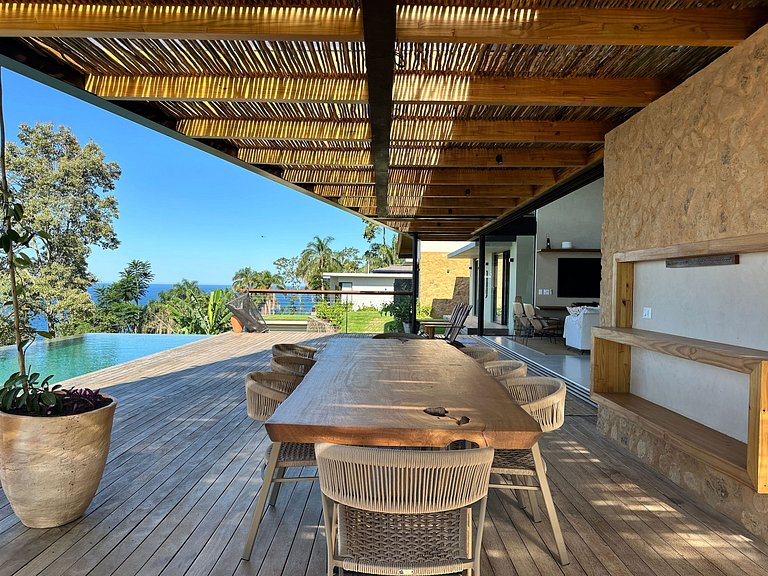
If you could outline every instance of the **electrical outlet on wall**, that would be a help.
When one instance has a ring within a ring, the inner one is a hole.
[[[645,319],[651,319],[652,317],[652,308],[650,307],[644,307],[642,313],[642,318]]]

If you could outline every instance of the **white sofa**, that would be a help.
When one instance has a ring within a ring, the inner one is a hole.
[[[566,346],[583,352],[591,350],[591,331],[592,327],[599,325],[599,307],[581,307],[577,314],[570,314],[565,318],[564,335]]]

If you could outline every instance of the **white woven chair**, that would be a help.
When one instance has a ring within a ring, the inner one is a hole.
[[[313,359],[318,351],[318,348],[299,344],[287,343],[282,343],[280,344],[276,344],[272,346],[272,354],[273,358],[283,356],[296,356],[304,358]]]
[[[527,376],[527,364],[521,361],[511,360],[499,360],[487,362],[484,365],[485,370],[492,376],[496,378],[506,377],[517,378],[522,378]]]
[[[299,376],[303,376],[315,365],[315,360],[298,356],[288,355],[273,357],[271,361],[271,368],[273,372],[284,373]]]
[[[515,490],[521,505],[525,507],[521,493],[527,490],[531,517],[537,523],[541,519],[535,492],[540,491],[542,495],[553,532],[561,565],[567,565],[569,561],[557,515],[546,476],[546,468],[537,442],[530,450],[502,449],[496,450],[491,472],[508,477],[520,477],[526,479],[525,484],[511,483],[490,483],[491,488]],[[499,379],[506,387],[514,401],[530,414],[539,423],[544,433],[558,429],[564,423],[564,411],[566,392],[565,382],[556,378],[538,377],[517,378],[511,377],[503,377]]]
[[[318,480],[316,476],[285,477],[286,468],[316,466],[314,443],[272,442],[266,456],[267,461],[263,474],[263,482],[258,494],[256,507],[242,557],[245,560],[249,560],[269,495],[269,506],[275,506],[281,484],[285,482],[310,481]],[[246,393],[248,416],[262,422],[268,419],[278,407],[301,382],[302,377],[284,373],[264,372],[252,372],[246,376]]]
[[[462,572],[479,576],[480,555],[490,470],[494,452],[490,448],[455,451],[420,451],[342,446],[322,443],[316,445],[327,542],[327,575],[333,576],[334,568],[369,574],[392,575],[402,574],[429,575]],[[472,504],[480,502],[474,545],[472,538]]]
[[[459,349],[465,354],[466,354],[482,365],[483,365],[487,362],[496,361],[498,358],[498,354],[496,350],[486,346],[476,345],[474,346],[468,346]]]

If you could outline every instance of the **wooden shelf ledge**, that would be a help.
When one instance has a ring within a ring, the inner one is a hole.
[[[620,414],[628,420],[637,424],[653,434],[662,438],[683,452],[752,488],[753,484],[747,472],[747,445],[735,439],[697,422],[638,396],[626,393],[593,393],[591,396],[594,401]]]
[[[650,331],[631,328],[594,327],[593,332],[593,337],[625,345],[653,351],[680,358],[748,374],[752,373],[762,363],[768,361],[768,351],[742,347]]]
[[[561,253],[571,253],[575,252],[580,253],[601,253],[601,249],[579,248],[558,248],[553,248],[545,249],[547,248],[538,250],[538,252],[543,253],[554,253],[552,252]]]

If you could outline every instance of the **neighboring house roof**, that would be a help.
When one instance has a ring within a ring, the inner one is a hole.
[[[412,273],[412,264],[395,264],[392,265],[372,270],[372,273],[382,274],[405,273],[409,275]]]

